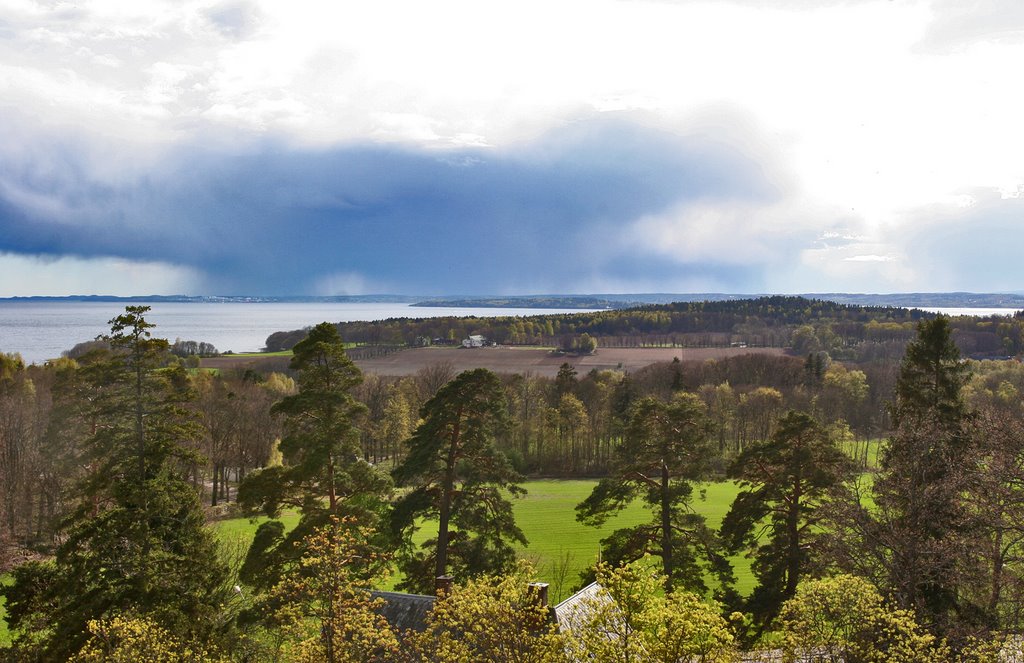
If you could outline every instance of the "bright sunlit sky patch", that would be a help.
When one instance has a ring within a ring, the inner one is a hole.
[[[1024,6],[1014,0],[700,2],[624,0],[481,2],[36,2],[0,0],[0,296],[39,294],[275,294],[627,292],[782,292],[1017,291],[1024,282],[1024,125],[1019,66],[1024,60]]]

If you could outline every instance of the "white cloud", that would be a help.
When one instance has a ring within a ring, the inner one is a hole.
[[[46,138],[73,132],[90,179],[104,181],[145,176],[145,164],[175,146],[220,143],[246,150],[270,140],[317,148],[355,141],[407,143],[443,148],[467,146],[509,147],[589,113],[642,110],[650,123],[685,134],[714,133],[761,163],[783,199],[745,202],[707,200],[649,218],[616,220],[630,228],[627,245],[606,248],[609,255],[625,248],[683,263],[715,261],[726,266],[769,265],[767,285],[805,290],[822,279],[854,285],[861,279],[894,289],[921,286],[925,266],[908,262],[909,248],[899,243],[933,221],[917,212],[938,205],[977,206],[967,191],[995,188],[1011,199],[1024,190],[1024,149],[1018,64],[1024,56],[1024,8],[1010,0],[927,0],[678,2],[583,0],[483,3],[461,0],[350,3],[139,0],[72,4],[0,0],[0,98],[0,163],[47,173],[57,148]],[[17,189],[0,170],[0,196],[39,213],[62,218],[72,213],[33,191]],[[364,276],[342,273],[318,284],[323,292],[365,290]]]
[[[935,20],[930,25],[919,46],[922,50],[932,50],[942,53],[950,53],[965,50],[986,43],[1024,43],[1024,7],[1016,0],[976,0],[966,3],[961,0],[935,0],[934,5]]]
[[[81,258],[67,256],[56,258],[38,257],[0,253],[0,297],[25,296],[60,296],[84,294],[97,294],[123,296],[146,294],[204,294],[197,289],[201,282],[200,275],[190,268],[159,262],[131,261],[113,257]]]
[[[777,253],[778,245],[786,242],[792,234],[799,233],[800,229],[790,225],[788,215],[781,210],[767,209],[758,204],[730,204],[719,202],[685,204],[667,214],[642,218],[631,225],[624,238],[629,244],[618,244],[617,249],[632,252],[637,250],[666,257],[681,263],[708,262],[737,265],[769,262]]]
[[[832,246],[809,247],[800,252],[799,258],[786,273],[780,274],[774,289],[785,292],[892,292],[934,290],[912,266],[908,265],[906,257],[891,251],[895,248],[883,242],[862,242],[840,247]]]
[[[891,262],[896,259],[892,256],[886,256],[874,254],[866,254],[862,255],[856,255],[843,258],[844,261],[849,262]]]
[[[322,277],[314,284],[314,294],[322,296],[378,294],[387,291],[380,289],[372,289],[371,283],[364,275],[354,272],[336,272]]]

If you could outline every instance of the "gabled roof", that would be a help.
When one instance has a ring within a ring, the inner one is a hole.
[[[423,631],[426,627],[426,619],[436,600],[434,596],[382,591],[370,591],[372,598],[383,600],[383,604],[376,608],[376,612],[384,617],[392,627],[400,632],[408,630]],[[585,619],[587,611],[602,603],[614,601],[609,594],[595,581],[550,609],[553,620],[561,631],[571,631],[573,624],[577,624]]]
[[[612,598],[597,582],[593,582],[556,605],[554,609],[555,617],[559,630],[563,632],[571,632],[574,625],[582,623],[586,620],[588,612],[598,605],[613,602]]]
[[[385,618],[390,625],[400,632],[407,630],[423,631],[426,627],[426,618],[436,600],[435,596],[422,595],[381,591],[372,591],[371,596],[375,599],[381,599],[385,602],[375,610]]]

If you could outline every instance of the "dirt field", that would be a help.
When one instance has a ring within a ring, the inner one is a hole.
[[[782,354],[783,350],[775,348],[601,348],[593,355],[580,357],[551,355],[550,350],[535,348],[500,347],[470,349],[431,347],[405,350],[383,357],[355,362],[364,372],[384,375],[401,376],[412,375],[422,368],[437,363],[450,362],[457,372],[480,367],[487,368],[498,373],[526,373],[554,377],[562,363],[567,362],[575,366],[580,375],[594,369],[614,369],[633,371],[653,363],[672,360],[675,356],[685,360],[701,360],[752,353]]]
[[[782,355],[784,350],[776,348],[599,348],[595,354],[581,357],[552,355],[547,348],[497,347],[469,349],[457,348],[430,347],[404,350],[378,358],[359,360],[355,362],[365,373],[394,376],[413,375],[423,367],[450,361],[456,372],[480,367],[487,368],[498,373],[526,373],[554,377],[563,361],[570,363],[582,374],[594,369],[613,369],[633,371],[654,363],[671,360],[675,357],[685,360],[704,360],[751,353]],[[223,356],[201,360],[203,367],[220,369],[254,367],[266,370],[280,370],[287,366],[288,357],[237,357]]]

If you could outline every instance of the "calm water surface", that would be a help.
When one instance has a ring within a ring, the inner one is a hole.
[[[177,338],[211,343],[221,351],[247,352],[258,351],[264,346],[267,336],[276,331],[299,329],[325,321],[379,320],[395,317],[483,316],[524,315],[583,311],[562,309],[413,307],[407,304],[381,303],[156,303],[149,304],[152,308],[145,318],[156,325],[154,335],[173,341]],[[109,331],[109,320],[124,311],[125,302],[0,302],[0,351],[20,353],[25,361],[38,363],[58,356],[78,342],[89,340]]]
[[[923,310],[938,313],[950,316],[988,316],[999,315],[1010,316],[1023,309],[1007,308],[955,308],[933,307],[917,307]]]

